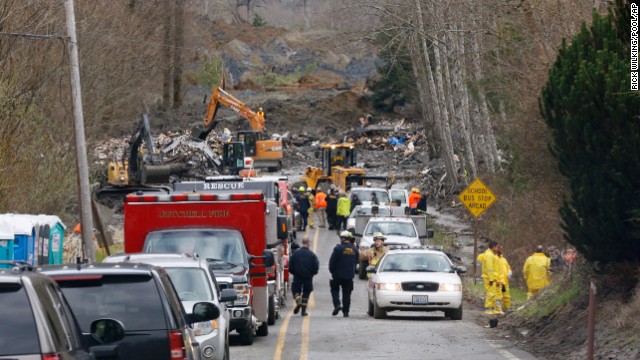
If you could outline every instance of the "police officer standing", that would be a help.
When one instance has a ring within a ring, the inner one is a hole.
[[[301,316],[307,316],[306,308],[310,294],[313,290],[313,277],[318,273],[319,267],[319,262],[317,256],[309,249],[310,241],[306,236],[302,241],[302,247],[295,251],[291,256],[289,263],[289,271],[294,277],[292,285],[292,290],[296,306],[293,313],[296,314],[302,309]]]
[[[351,242],[352,234],[348,231],[341,231],[340,238],[341,243],[334,248],[329,261],[329,268],[332,278],[330,281],[330,286],[334,307],[332,315],[336,315],[342,310],[344,317],[348,317],[350,308],[350,299],[353,288],[353,279],[355,275],[355,268],[359,258],[359,253],[357,247]],[[340,300],[340,288],[342,288],[342,306]]]

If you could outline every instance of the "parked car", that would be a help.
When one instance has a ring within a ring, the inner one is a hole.
[[[170,254],[131,254],[129,255],[116,255],[105,258],[102,263],[127,262],[138,262],[163,267],[167,272],[188,314],[196,302],[205,301],[212,303],[221,310],[221,315],[218,319],[193,324],[194,333],[202,354],[203,359],[230,360],[229,347],[229,312],[226,307],[225,302],[234,301],[238,298],[234,289],[220,290],[214,274],[210,269],[207,261],[203,259],[195,259],[189,256]]]
[[[366,270],[372,274],[368,284],[368,314],[377,319],[385,318],[390,311],[443,311],[445,316],[453,320],[461,320],[463,312],[462,297],[462,283],[458,274],[466,271],[466,267],[454,265],[443,251],[425,249],[408,248],[391,250],[385,254],[376,267],[370,265]]]
[[[57,284],[50,277],[32,272],[24,263],[9,261],[1,261],[13,268],[0,270],[0,359],[26,360],[31,359],[61,360],[74,359],[94,359],[111,358],[117,354],[118,346],[108,344],[119,340],[124,332],[122,326],[117,320],[96,318],[89,320],[88,328],[92,335],[103,342],[84,349],[79,326]],[[104,329],[111,329],[108,335]]]
[[[160,267],[136,263],[116,263],[114,264],[86,264],[55,266],[38,268],[39,271],[53,278],[59,285],[81,329],[84,342],[91,345],[99,345],[91,334],[94,319],[101,317],[113,319],[122,323],[124,330],[123,339],[113,342],[119,346],[119,358],[140,360],[201,359],[200,350],[191,325],[197,323],[218,319],[221,310],[209,302],[196,302],[191,312],[187,315],[166,271]]]
[[[384,188],[362,187],[353,187],[350,191],[351,196],[356,195],[363,205],[371,205],[371,195],[375,194],[378,200],[379,205],[390,204],[391,202],[388,191]]]
[[[356,217],[359,215],[372,215],[372,205],[357,205],[353,210],[350,215],[347,221],[346,229],[352,232],[355,232],[356,224]],[[381,205],[378,207],[378,211],[377,215],[383,217],[392,215],[391,209],[387,206]]]

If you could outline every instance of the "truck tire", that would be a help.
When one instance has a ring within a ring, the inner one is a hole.
[[[362,280],[366,280],[367,279],[367,275],[366,268],[368,266],[368,262],[362,261],[360,261],[359,264],[358,274],[358,278]]]
[[[240,336],[240,343],[243,345],[252,345],[254,341],[253,327],[249,326],[241,330],[237,330]]]
[[[256,334],[258,336],[264,337],[268,335],[269,332],[268,327],[269,326],[267,322],[263,322],[257,329]]]
[[[274,325],[276,321],[275,297],[274,295],[270,295],[268,299],[268,319],[267,321],[268,325]]]

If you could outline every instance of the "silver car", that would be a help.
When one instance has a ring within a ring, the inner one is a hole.
[[[220,290],[215,277],[205,259],[195,259],[187,255],[171,254],[146,254],[115,255],[105,258],[102,262],[137,262],[150,264],[164,268],[168,274],[186,311],[189,312],[197,302],[207,301],[221,308],[219,319],[194,324],[193,330],[201,351],[202,359],[223,360],[229,360],[229,332],[230,314],[226,307],[227,302],[236,300],[237,296],[233,289]]]

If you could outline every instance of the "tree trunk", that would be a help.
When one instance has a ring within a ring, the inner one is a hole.
[[[492,127],[484,89],[482,85],[482,72],[479,41],[479,35],[476,33],[473,38],[474,76],[478,91],[478,103],[480,114],[480,123],[485,138],[488,164],[487,162],[488,171],[495,172],[498,159],[497,147]]]
[[[184,44],[184,8],[185,4],[184,0],[175,0],[175,23],[174,38],[173,79],[173,108],[179,108],[182,104],[182,75],[183,61],[182,56]]]
[[[172,44],[173,13],[172,7],[169,3],[165,3],[165,13],[164,26],[163,43],[166,45],[162,47],[163,57],[164,72],[163,77],[163,108],[168,109],[171,105],[172,77],[173,79],[172,70],[172,47],[167,44]]]
[[[424,62],[424,67],[426,74],[432,106],[435,111],[434,120],[441,145],[441,153],[445,162],[445,167],[449,176],[450,183],[454,185],[458,185],[456,168],[453,159],[453,151],[449,144],[451,143],[450,132],[448,132],[449,138],[447,141],[447,132],[444,127],[444,121],[445,117],[442,113],[442,109],[447,108],[443,100],[439,101],[431,63],[429,56],[427,43],[425,33],[426,29],[424,23],[422,12],[422,7],[420,0],[416,0],[416,7],[418,18],[418,23],[420,32],[418,35],[420,39],[422,58]]]
[[[449,30],[448,35],[451,52],[451,58],[453,62],[452,83],[454,96],[457,100],[459,104],[456,110],[456,115],[465,151],[465,158],[469,174],[471,180],[477,177],[477,172],[475,156],[471,136],[471,128],[469,118],[469,106],[467,90],[464,86],[463,80],[464,78],[464,40],[461,32],[454,33]]]

